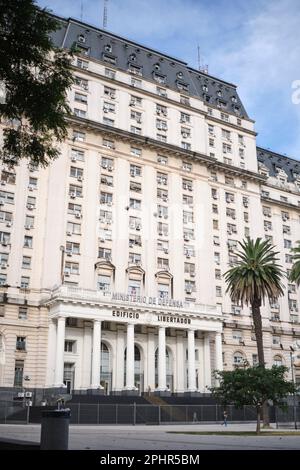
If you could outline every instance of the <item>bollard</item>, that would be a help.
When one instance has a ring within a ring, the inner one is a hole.
[[[61,409],[59,410],[54,410],[42,411],[41,431],[41,435],[40,450],[68,450],[69,429],[70,413],[70,409]]]

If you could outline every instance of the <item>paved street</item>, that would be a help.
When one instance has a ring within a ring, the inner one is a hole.
[[[220,425],[212,424],[202,425],[190,425],[154,426],[79,426],[70,426],[69,449],[115,450],[205,450],[225,449],[230,450],[274,450],[289,449],[300,450],[300,436],[228,436],[172,434],[168,431],[219,431],[225,429]],[[13,439],[21,439],[38,443],[40,436],[40,425],[0,425],[0,436]],[[228,426],[227,431],[255,431],[255,423],[250,424],[234,424]]]

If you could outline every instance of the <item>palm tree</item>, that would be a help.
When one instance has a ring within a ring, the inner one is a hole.
[[[293,264],[291,272],[289,276],[289,280],[292,282],[295,282],[299,287],[300,285],[300,241],[298,241],[298,246],[292,249],[293,254],[294,252],[293,259],[294,264]]]
[[[224,274],[228,286],[226,292],[229,292],[232,301],[237,304],[246,304],[251,306],[256,339],[259,365],[265,368],[263,341],[262,322],[260,308],[266,297],[271,302],[277,301],[278,297],[283,295],[283,286],[281,282],[284,273],[280,265],[276,263],[279,259],[275,256],[279,253],[274,251],[274,247],[269,240],[262,240],[260,237],[255,240],[249,238],[239,243],[241,250],[236,253],[238,260],[235,265]],[[264,419],[264,424],[268,425],[268,412],[266,404],[263,409]]]

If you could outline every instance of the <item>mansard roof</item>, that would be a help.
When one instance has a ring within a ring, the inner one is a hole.
[[[199,98],[209,105],[219,107],[223,112],[233,113],[238,116],[248,118],[246,111],[237,93],[236,86],[188,66],[186,62],[144,46],[106,31],[84,23],[76,19],[56,17],[61,24],[61,29],[52,34],[54,44],[60,47],[70,48],[75,45],[85,48],[89,57],[102,61],[109,59],[116,64],[106,64],[127,72],[130,67],[140,71],[142,78],[156,82],[158,86],[171,88],[181,93]]]
[[[257,156],[258,162],[263,164],[269,171],[269,176],[274,177],[278,175],[279,171],[284,172],[287,176],[287,182],[294,182],[298,178],[300,178],[300,161],[277,153],[263,148],[257,147]]]

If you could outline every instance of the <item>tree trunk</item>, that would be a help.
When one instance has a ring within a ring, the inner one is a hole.
[[[257,407],[257,421],[256,430],[256,434],[260,434],[260,427],[261,411],[261,407]]]
[[[263,344],[263,339],[262,322],[261,315],[260,311],[261,303],[260,299],[257,299],[251,304],[252,308],[252,313],[257,347],[258,357],[258,361],[260,366],[265,367],[264,351]],[[262,408],[263,419],[263,423],[264,427],[269,427],[269,413],[268,406],[267,402],[264,402]]]

